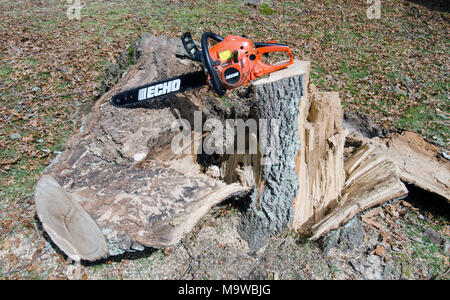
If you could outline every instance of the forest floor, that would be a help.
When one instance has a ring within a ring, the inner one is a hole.
[[[215,207],[185,240],[176,247],[131,254],[94,264],[71,265],[43,233],[35,216],[33,190],[41,172],[62,150],[67,138],[77,132],[83,119],[96,99],[104,92],[108,69],[128,46],[145,32],[176,37],[189,30],[196,40],[205,30],[222,34],[244,34],[255,41],[276,40],[290,45],[295,57],[312,61],[312,81],[320,90],[339,91],[345,110],[357,110],[368,114],[379,124],[392,129],[405,129],[417,132],[432,142],[448,149],[450,143],[449,70],[450,13],[444,1],[397,0],[381,2],[381,19],[369,19],[367,14],[368,4],[360,0],[347,1],[337,0],[275,1],[256,6],[238,0],[220,1],[105,1],[87,1],[80,11],[80,19],[69,19],[67,13],[70,4],[61,0],[23,1],[0,1],[1,21],[0,34],[0,278],[156,278],[270,278],[448,278],[450,227],[447,214],[433,211],[421,204],[431,195],[423,194],[421,200],[409,199],[371,210],[377,226],[366,224],[359,215],[345,228],[331,234],[320,243],[312,242],[290,231],[273,238],[268,245],[257,253],[251,253],[235,231],[240,212],[234,204]],[[347,230],[359,232],[350,236],[361,236],[361,244],[348,240]]]

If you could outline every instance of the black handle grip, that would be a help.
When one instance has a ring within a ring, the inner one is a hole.
[[[191,59],[195,61],[202,62],[202,54],[194,42],[190,33],[191,32],[185,32],[181,37],[182,42],[184,47]]]
[[[257,48],[269,46],[274,46],[289,47],[289,46],[285,44],[275,43],[269,43],[262,42],[258,43],[254,43],[256,49]]]
[[[218,42],[222,42],[224,38],[218,35],[211,32],[205,32],[202,36],[201,44],[202,48],[203,63],[209,74],[210,75],[211,83],[214,89],[218,96],[222,96],[225,95],[225,91],[221,87],[219,79],[215,71],[214,72],[212,61],[209,53],[208,40],[210,38]]]

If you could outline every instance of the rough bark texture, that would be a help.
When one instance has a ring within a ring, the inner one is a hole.
[[[98,100],[93,110],[88,116],[86,125],[79,134],[71,138],[62,154],[44,173],[55,179],[61,186],[60,195],[56,196],[48,191],[43,180],[37,186],[35,195],[39,203],[45,203],[49,207],[62,201],[62,195],[80,205],[95,222],[104,234],[108,243],[109,255],[119,254],[131,250],[142,250],[144,246],[160,247],[172,245],[181,239],[199,220],[214,205],[233,195],[244,192],[248,189],[238,184],[227,184],[203,174],[193,155],[183,156],[173,154],[170,147],[171,139],[178,131],[171,131],[178,115],[188,120],[192,120],[194,110],[198,110],[194,102],[198,99],[191,92],[157,100],[146,107],[131,109],[121,109],[110,105],[110,98],[116,92],[164,78],[192,71],[194,67],[191,61],[182,59],[179,54],[185,54],[180,40],[146,35],[137,43],[136,48],[141,57],[137,64],[131,68],[120,82]],[[52,237],[56,244],[67,253],[85,253],[85,241],[77,240],[71,243],[72,251]],[[48,221],[57,219],[49,217],[41,217],[45,229],[50,232],[60,225]],[[38,216],[51,215],[55,212],[49,209],[47,214],[41,210],[42,206],[37,205]],[[80,255],[82,259],[94,259],[99,258],[86,255]],[[70,239],[71,235],[66,232],[62,239]]]
[[[298,61],[285,70],[277,73],[272,77],[254,83],[254,96],[258,105],[257,116],[259,120],[264,119],[268,122],[276,119],[278,126],[268,126],[266,148],[271,151],[263,151],[262,157],[266,159],[270,157],[275,160],[261,165],[260,177],[256,181],[251,194],[250,208],[246,213],[240,228],[241,235],[248,243],[251,249],[256,250],[265,245],[269,237],[285,228],[293,221],[293,201],[298,191],[298,179],[295,169],[295,159],[300,146],[298,127],[299,104],[305,89],[305,69],[310,64]],[[270,145],[279,145],[274,148],[267,147]]]

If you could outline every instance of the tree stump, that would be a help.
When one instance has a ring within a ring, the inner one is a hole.
[[[253,99],[255,115],[258,120],[275,121],[276,126],[269,126],[267,132],[268,140],[263,142],[277,146],[267,153],[263,150],[268,145],[260,145],[260,157],[247,156],[233,157],[224,164],[226,174],[240,163],[245,171],[241,182],[252,182],[254,186],[250,195],[251,201],[250,206],[239,229],[241,235],[248,243],[251,249],[257,250],[264,245],[270,236],[288,227],[298,230],[306,228],[319,221],[335,205],[345,182],[344,160],[343,153],[347,131],[342,129],[342,120],[343,116],[338,93],[321,93],[313,86],[308,86],[310,63],[305,61],[295,61],[295,63],[284,70],[271,74],[268,78],[253,82]],[[266,157],[276,156],[276,160],[268,164],[259,162]]]
[[[401,180],[410,182],[449,199],[449,162],[440,156],[439,151],[414,134],[392,135],[384,139],[359,136],[343,128],[343,114],[338,92],[320,92],[309,82],[310,62],[297,60],[290,66],[253,83],[245,93],[233,92],[232,114],[219,105],[224,99],[212,98],[206,88],[158,99],[142,107],[131,109],[118,108],[111,105],[111,96],[123,90],[192,71],[198,68],[186,55],[180,40],[144,35],[133,47],[139,60],[114,87],[99,99],[81,131],[69,140],[63,152],[45,171],[35,190],[37,213],[45,229],[57,246],[73,259],[95,260],[105,256],[152,247],[157,248],[177,244],[214,205],[228,198],[248,195],[249,202],[238,230],[251,249],[255,251],[265,245],[269,237],[287,228],[311,234],[313,240],[339,226],[363,210],[406,195],[408,191]],[[234,133],[235,126],[242,126],[244,130]],[[425,170],[424,175],[416,174],[417,169]],[[346,128],[366,128],[360,124]],[[201,151],[209,148],[215,149],[212,153]]]
[[[295,61],[293,65],[253,84],[254,96],[257,107],[257,120],[264,120],[268,124],[265,143],[262,147],[261,159],[267,159],[266,163],[261,163],[255,167],[260,168],[257,173],[260,177],[255,179],[255,185],[250,195],[251,199],[250,207],[246,214],[239,230],[242,236],[248,243],[251,249],[256,250],[263,246],[270,236],[284,229],[292,222],[294,213],[293,202],[298,192],[299,183],[295,168],[295,161],[300,148],[300,137],[298,132],[299,124],[299,104],[306,91],[309,62]]]

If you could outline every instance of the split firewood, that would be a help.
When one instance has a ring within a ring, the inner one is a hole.
[[[348,173],[344,188],[340,197],[338,206],[333,209],[327,216],[312,227],[312,235],[311,239],[315,240],[327,232],[338,228],[357,214],[367,209],[393,199],[399,198],[405,196],[408,192],[405,185],[400,180],[398,174],[398,170],[394,162],[390,160],[382,146],[378,145],[365,144],[355,153],[356,154],[345,162],[345,169]]]

